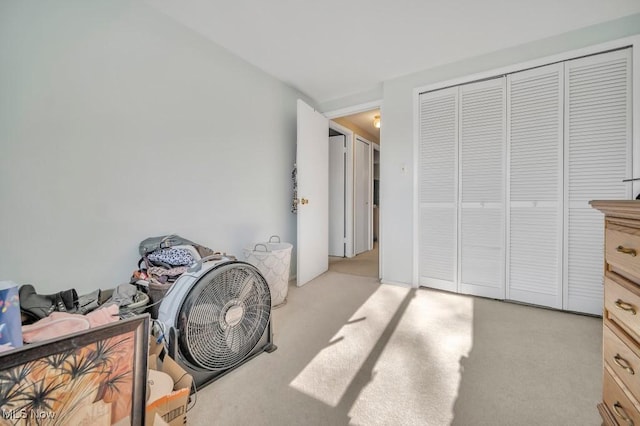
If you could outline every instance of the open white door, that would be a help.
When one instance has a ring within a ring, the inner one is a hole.
[[[371,147],[369,143],[359,138],[356,138],[355,163],[355,251],[356,255],[372,249],[372,229],[371,218],[372,214],[371,191]]]
[[[328,248],[329,206],[328,175],[329,168],[328,119],[301,100],[297,100],[297,152],[296,156],[298,193],[299,201],[297,215],[297,285],[301,286],[328,270]]]

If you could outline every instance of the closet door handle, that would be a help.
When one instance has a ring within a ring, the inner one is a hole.
[[[634,424],[631,418],[628,417],[621,404],[617,401],[616,401],[613,406],[614,413],[623,420],[626,421],[629,426],[633,426]]]
[[[625,302],[624,302],[619,299],[615,301],[615,305],[617,308],[627,312],[629,312],[633,315],[636,315],[636,311],[632,304]]]
[[[616,248],[616,251],[621,253],[630,255],[633,257],[635,257],[637,255],[637,251],[635,249],[631,248],[627,248],[621,245]]]
[[[633,369],[630,365],[628,361],[620,356],[619,354],[616,354],[613,359],[615,363],[616,364],[628,372],[629,374],[634,375],[635,373]]]

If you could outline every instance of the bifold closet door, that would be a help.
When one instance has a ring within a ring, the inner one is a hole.
[[[507,299],[562,309],[562,253],[563,147],[563,64],[556,64],[512,74],[507,77],[507,138],[508,142],[507,265]]]
[[[460,86],[459,128],[460,172],[459,265],[459,292],[469,294],[501,299],[505,297],[504,277],[505,263],[504,241],[505,237],[504,205],[506,134],[506,120],[505,77]]]
[[[457,291],[456,277],[457,269],[457,218],[458,172],[457,156],[458,152],[458,87],[420,94],[420,108],[419,165],[418,169],[419,189],[419,285],[450,291]]]
[[[603,286],[602,282],[603,224],[602,214],[588,205],[589,200],[631,199],[631,185],[623,183],[623,179],[632,177],[631,126],[631,48],[565,62],[565,188],[566,192],[565,215],[565,270],[564,309],[602,315]]]

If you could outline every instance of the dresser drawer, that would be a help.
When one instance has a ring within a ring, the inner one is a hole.
[[[632,334],[634,338],[640,338],[637,333],[640,328],[640,298],[639,291],[635,285],[619,277],[614,280],[611,275],[607,274],[604,279],[605,283],[604,304],[607,311],[607,317],[615,322]]]
[[[626,337],[620,337],[611,329],[606,324],[603,328],[603,356],[605,362],[617,376],[627,387],[633,395],[640,397],[640,357],[637,355],[638,349],[634,352],[629,346],[635,344]],[[622,331],[617,332],[622,334]]]
[[[631,277],[640,278],[640,230],[633,228],[628,228],[616,226],[607,228],[605,234],[605,255],[606,263],[625,272],[626,276]]]
[[[620,425],[640,425],[640,413],[636,407],[623,390],[613,378],[605,367],[603,378],[603,389],[604,403],[613,416]]]

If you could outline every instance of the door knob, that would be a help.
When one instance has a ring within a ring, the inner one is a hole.
[[[309,203],[309,200],[305,198],[302,198],[301,200],[301,204],[303,204],[304,205]]]

